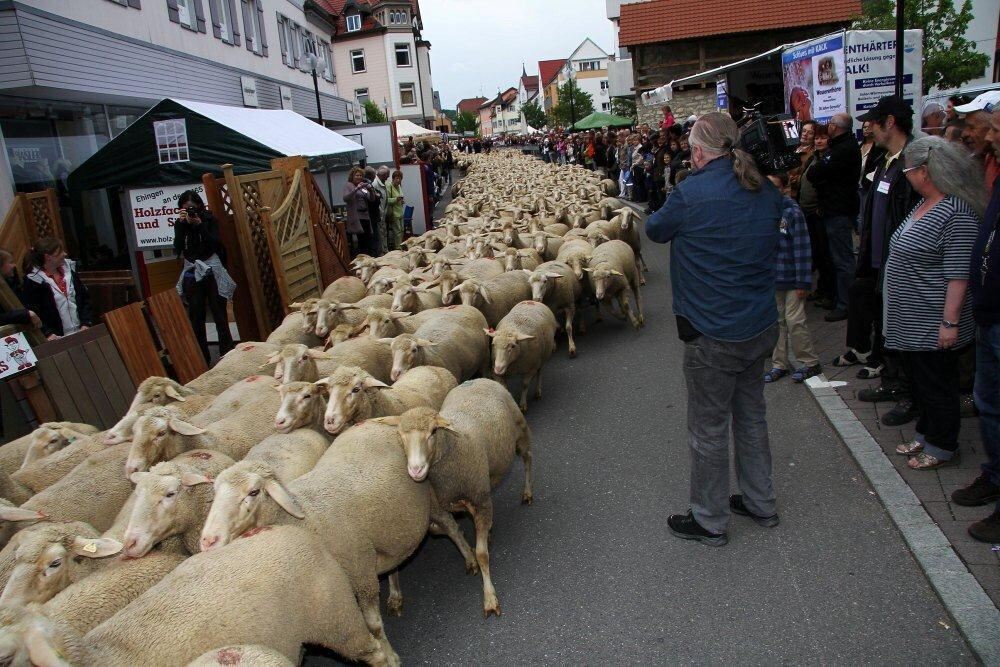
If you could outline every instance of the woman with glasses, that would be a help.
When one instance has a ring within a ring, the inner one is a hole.
[[[959,147],[938,137],[925,137],[913,142],[904,150],[904,174],[921,199],[890,239],[884,274],[884,334],[886,347],[900,351],[903,366],[910,380],[913,400],[920,413],[914,441],[896,447],[897,454],[909,456],[909,468],[920,470],[934,469],[957,461],[960,412],[958,367],[956,350],[972,343],[975,331],[970,302],[966,299],[970,258],[985,205],[983,185],[972,158]]]

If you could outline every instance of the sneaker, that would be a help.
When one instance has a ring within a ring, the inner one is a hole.
[[[951,494],[951,499],[955,504],[963,506],[978,506],[990,503],[1000,499],[1000,487],[990,481],[985,473],[983,473],[967,486],[957,490]]]
[[[726,533],[718,534],[707,532],[694,518],[692,513],[690,509],[686,514],[669,516],[667,522],[670,533],[682,539],[695,540],[710,546],[723,546],[727,544],[728,538]]]
[[[891,401],[896,402],[904,398],[898,386],[892,385],[881,384],[876,387],[868,387],[859,391],[857,395],[858,400],[865,402],[870,402],[874,403]]]
[[[996,510],[992,514],[981,520],[970,525],[967,532],[976,540],[993,544],[1000,543],[1000,510]]]
[[[747,509],[743,500],[742,495],[738,494],[730,496],[729,503],[731,511],[735,514],[751,518],[754,522],[763,527],[773,527],[779,525],[779,518],[777,514],[766,517],[754,514]]]
[[[833,309],[824,316],[824,320],[827,322],[836,322],[846,320],[848,316],[846,311],[842,309]]]
[[[903,398],[888,412],[880,418],[880,424],[887,426],[900,426],[916,419],[920,411],[916,409],[912,400],[908,398]]]
[[[875,379],[881,376],[885,368],[884,364],[873,364],[871,365],[866,365],[856,373],[856,377],[864,380]]]

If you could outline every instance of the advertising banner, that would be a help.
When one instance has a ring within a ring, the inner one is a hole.
[[[827,122],[834,114],[847,112],[847,79],[845,67],[844,38],[842,33],[835,36],[820,39],[797,46],[782,53],[782,66],[784,82],[785,111],[800,121],[814,119],[820,122]]]
[[[845,59],[849,83],[848,97],[851,115],[856,117],[876,104],[880,98],[895,94],[896,45],[895,32],[891,30],[876,31],[848,31],[845,52]],[[904,31],[904,76],[903,85],[904,99],[912,103],[918,115],[922,105],[922,30],[915,29]]]
[[[179,212],[178,199],[185,190],[195,190],[204,200],[204,185],[198,184],[152,188],[132,189],[127,192],[135,233],[137,250],[172,246],[174,238],[174,222]]]
[[[4,336],[0,350],[0,379],[7,378],[34,367],[37,362],[35,354],[22,333],[18,332]]]
[[[720,77],[716,83],[716,91],[717,103],[716,108],[720,111],[727,110],[729,106],[727,88],[727,81],[725,77]]]

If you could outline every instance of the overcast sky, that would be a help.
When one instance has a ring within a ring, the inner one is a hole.
[[[494,98],[498,90],[518,85],[523,61],[529,75],[538,75],[538,60],[565,58],[588,36],[603,50],[610,52],[612,40],[612,24],[607,18],[605,0],[420,0],[420,8],[424,24],[423,37],[431,42],[431,64],[434,89],[440,91],[442,108],[453,110],[460,99],[480,96]]]

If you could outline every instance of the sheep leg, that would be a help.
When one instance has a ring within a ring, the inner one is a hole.
[[[491,498],[487,495],[478,507],[470,503],[464,503],[473,517],[476,531],[476,555],[483,581],[484,608],[484,618],[488,618],[491,613],[500,616],[502,612],[491,579],[489,568],[489,552],[488,548],[489,536],[492,525],[492,515],[493,511]]]
[[[614,307],[615,301],[613,297],[608,297],[608,311],[617,319],[623,321],[627,318],[627,311],[622,304],[621,294],[618,294],[617,301],[619,307],[617,312]]]
[[[623,290],[618,296],[619,305],[628,318],[630,322],[635,329],[639,329],[641,325],[639,321],[636,317],[631,307],[630,300],[627,291]]]
[[[575,316],[575,308],[571,307],[566,309],[564,312],[565,316],[565,330],[567,335],[569,358],[575,358],[577,353],[573,332],[573,323]]]
[[[476,574],[478,570],[478,565],[472,550],[451,513],[442,509],[432,510],[429,531],[432,535],[446,536],[453,541],[465,561],[467,574]]]
[[[535,392],[534,396],[535,400],[540,400],[542,396],[542,388],[541,367],[539,367],[535,374],[536,386]]]
[[[350,637],[351,646],[331,645],[330,647],[349,659],[358,661],[376,667],[397,667],[400,663],[398,655],[391,657],[386,654],[382,643],[369,633],[363,638]]]
[[[522,374],[520,380],[521,384],[521,388],[519,406],[522,413],[526,413],[528,408],[527,403],[527,395],[529,390],[531,377],[526,374]]]
[[[636,309],[638,313],[638,321],[640,326],[644,326],[644,318],[641,293],[634,281],[631,286],[635,299],[636,305]],[[644,280],[639,283],[644,285]],[[640,278],[643,276],[639,273]]]
[[[527,504],[532,504],[533,500],[533,495],[531,477],[532,458],[530,434],[526,422],[522,429],[522,433],[516,445],[516,452],[521,457],[525,470],[525,476],[522,494],[522,503]]]
[[[403,604],[403,598],[399,578],[399,573],[397,569],[388,575],[389,591],[389,595],[386,606],[388,614],[392,616],[402,616]]]

